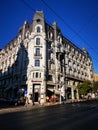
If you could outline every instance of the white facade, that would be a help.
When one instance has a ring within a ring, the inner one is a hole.
[[[88,53],[85,49],[82,50],[77,47],[71,42],[62,35],[61,31],[58,27],[55,21],[52,26],[49,25],[45,22],[43,12],[41,11],[36,11],[35,15],[34,16],[33,21],[30,25],[26,22],[25,21],[23,26],[20,30],[18,36],[13,39],[5,48],[0,51],[0,91],[1,97],[16,97],[19,90],[21,90],[26,91],[25,96],[28,96],[29,100],[29,102],[32,102],[32,98],[34,98],[34,102],[38,102],[42,104],[47,101],[46,100],[46,96],[57,95],[61,95],[64,97],[73,99],[78,98],[78,91],[76,87],[78,83],[85,81],[83,80],[88,80],[93,81],[93,70],[92,61]]]

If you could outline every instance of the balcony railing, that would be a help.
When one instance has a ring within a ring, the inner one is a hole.
[[[42,54],[34,54],[34,58],[41,58],[42,56]]]
[[[50,62],[52,64],[54,64],[54,61],[51,57]]]

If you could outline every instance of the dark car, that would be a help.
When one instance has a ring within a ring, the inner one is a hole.
[[[8,104],[15,105],[15,103],[19,100],[16,98],[7,98],[7,101],[6,101]]]
[[[18,98],[15,102],[15,106],[24,105],[25,105],[25,98],[22,97]]]

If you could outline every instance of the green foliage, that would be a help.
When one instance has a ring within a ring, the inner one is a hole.
[[[93,90],[94,92],[98,92],[98,81],[97,81],[93,83]]]
[[[82,83],[77,85],[79,86],[77,86],[79,94],[81,94],[85,95],[92,90],[92,86],[90,81],[85,81]]]

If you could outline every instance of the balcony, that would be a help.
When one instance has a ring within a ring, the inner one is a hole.
[[[41,59],[42,58],[42,54],[34,54],[34,59]]]
[[[55,69],[51,69],[51,71],[49,68],[49,74],[55,74]]]
[[[52,42],[51,47],[55,47],[55,44],[53,43]]]
[[[61,44],[60,42],[59,42],[58,41],[56,45],[57,47],[62,45]]]
[[[52,38],[48,38],[48,42],[52,43],[51,42],[54,40]]]
[[[67,78],[76,80],[81,81],[83,81],[81,77],[77,74],[67,74]]]
[[[53,48],[49,48],[51,49],[47,49],[52,53],[53,53]]]
[[[50,62],[52,64],[54,64],[54,61],[51,57]]]

